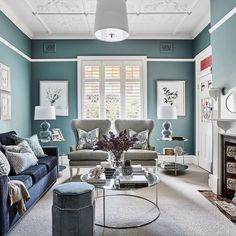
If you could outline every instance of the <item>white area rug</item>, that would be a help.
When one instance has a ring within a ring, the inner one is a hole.
[[[128,236],[211,236],[236,236],[236,226],[230,221],[214,206],[197,191],[208,189],[207,183],[208,179],[208,173],[197,167],[192,165],[184,174],[177,176],[170,175],[160,172],[161,182],[159,185],[159,205],[161,212],[160,217],[153,223],[147,226],[135,229],[119,230],[106,229],[99,227],[95,227],[95,236],[102,235],[110,235],[117,236],[121,235]],[[9,236],[29,236],[33,235],[42,236],[51,236],[51,226],[52,188],[26,215],[16,227],[10,232]],[[129,203],[125,201],[120,202],[117,200],[109,203],[113,208],[113,212],[108,213],[112,215],[121,214],[128,220],[133,213],[129,211]],[[132,192],[150,199],[154,201],[155,198],[154,189],[145,188]],[[69,180],[69,173],[68,168],[63,171],[63,175],[59,178],[57,184]],[[136,206],[142,208],[140,201]],[[98,209],[98,215],[101,214]],[[101,207],[98,203],[98,208]],[[120,220],[121,224],[123,219]]]

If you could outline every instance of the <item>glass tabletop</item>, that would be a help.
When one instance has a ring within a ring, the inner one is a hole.
[[[143,187],[132,187],[128,186],[124,188],[122,188],[115,186],[115,179],[113,178],[109,179],[106,179],[106,182],[103,184],[89,183],[92,184],[97,188],[99,188],[107,190],[124,190],[139,189]],[[145,175],[148,181],[148,186],[146,187],[151,187],[157,185],[160,181],[160,177],[157,175],[149,172]],[[81,175],[81,181],[83,182],[87,182],[88,178],[88,173],[84,173],[86,174]]]

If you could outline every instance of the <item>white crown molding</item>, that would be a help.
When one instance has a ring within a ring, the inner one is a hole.
[[[31,39],[32,39],[34,35],[32,31],[17,17],[16,16],[12,10],[1,0],[0,1],[0,11],[2,11],[16,26],[26,35]]]
[[[209,33],[211,34],[220,27],[235,14],[236,14],[236,7],[234,8],[229,12],[220,20],[213,26],[209,29]]]
[[[0,37],[0,43],[2,43],[6,46],[11,49],[24,58],[30,62],[34,63],[37,62],[76,62],[77,60],[77,58],[51,58],[37,59],[33,59],[28,56],[6,40],[4,38]],[[148,62],[193,62],[196,60],[193,58],[148,58],[145,56],[141,56]],[[126,58],[127,60],[127,57],[132,58],[131,56],[127,56]]]
[[[206,16],[202,18],[202,19],[199,23],[197,27],[196,27],[192,33],[192,38],[195,39],[205,28],[210,22],[210,15],[206,15]]]

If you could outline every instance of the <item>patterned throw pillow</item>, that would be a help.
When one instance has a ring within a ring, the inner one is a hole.
[[[17,145],[7,146],[3,146],[6,152],[6,156],[10,164],[12,169],[15,173],[16,174],[18,174],[27,169],[31,166],[33,166],[37,164],[38,160],[37,158],[31,149],[27,141],[23,141]]]
[[[39,142],[38,137],[36,134],[34,135],[29,138],[24,138],[17,136],[15,136],[15,140],[16,144],[18,144],[23,141],[27,141],[27,142],[37,158],[41,158],[47,156],[44,152]]]
[[[10,171],[10,165],[6,157],[3,153],[3,152],[0,151],[0,175],[8,175]]]
[[[82,149],[93,149],[95,145],[98,140],[99,132],[99,128],[97,128],[88,132],[87,132],[83,130],[78,128],[77,130],[78,134],[78,143],[77,150]]]
[[[132,149],[148,149],[148,140],[149,130],[145,130],[140,132],[139,132],[137,136],[138,141],[136,141],[134,145],[133,144]],[[129,136],[131,136],[137,133],[138,132],[136,132],[131,129],[129,129]]]

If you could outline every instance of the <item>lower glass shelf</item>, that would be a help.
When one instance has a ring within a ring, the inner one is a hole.
[[[188,169],[188,165],[178,163],[172,162],[164,162],[159,164],[158,163],[158,167],[164,170],[169,171],[186,171],[184,170]]]

